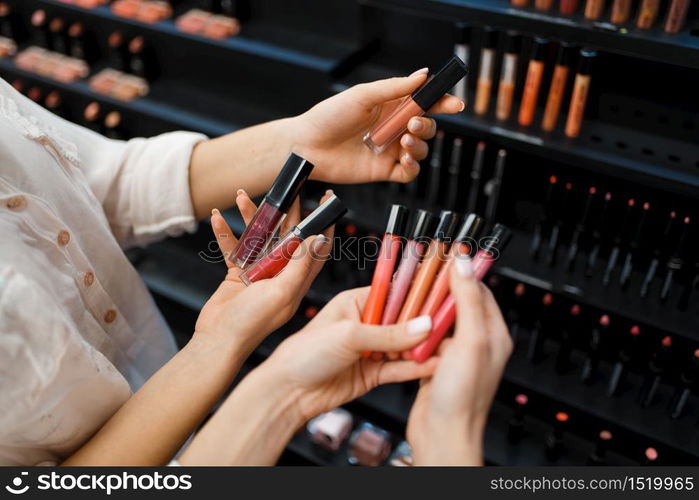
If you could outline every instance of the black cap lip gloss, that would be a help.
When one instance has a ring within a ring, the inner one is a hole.
[[[446,64],[436,73],[420,88],[412,94],[412,98],[421,109],[426,112],[458,82],[468,73],[468,69],[463,61],[458,56],[452,56]]]
[[[455,242],[464,242],[468,243],[474,241],[479,235],[485,224],[485,220],[480,216],[474,213],[470,213],[465,218],[454,239]]]
[[[337,222],[347,213],[347,209],[341,200],[335,194],[328,199],[296,226],[294,230],[298,236],[304,239],[316,234],[320,233]]]
[[[312,163],[298,155],[291,153],[279,175],[275,180],[265,197],[266,202],[284,212],[289,209],[300,190],[312,171],[314,167]]]
[[[457,216],[454,212],[447,210],[442,210],[439,216],[439,220],[433,236],[434,240],[446,241],[450,240],[454,232],[457,222]]]
[[[407,207],[397,204],[393,204],[390,210],[385,232],[385,234],[389,234],[401,237],[405,237],[406,233],[407,222],[409,213]]]
[[[431,212],[420,208],[415,214],[414,225],[412,230],[408,237],[408,238],[419,242],[423,242],[427,239],[434,229],[436,218]]]

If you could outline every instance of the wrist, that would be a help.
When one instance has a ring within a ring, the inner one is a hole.
[[[414,438],[414,457],[416,465],[431,466],[478,466],[483,465],[483,445],[484,425],[466,422],[464,419],[446,420],[432,420],[425,426],[422,433]]]

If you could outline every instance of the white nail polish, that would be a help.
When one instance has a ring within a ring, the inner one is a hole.
[[[407,330],[408,334],[413,335],[419,335],[431,330],[432,326],[432,318],[428,315],[424,315],[415,318],[411,320],[407,323]]]
[[[313,252],[317,254],[329,240],[326,236],[321,234],[317,236],[313,243]]]
[[[419,74],[425,74],[428,72],[428,68],[426,67],[424,67],[412,73],[409,77],[414,77],[418,75]]]
[[[459,111],[459,112],[463,112],[466,106],[466,104],[463,100],[461,103],[461,105]]]
[[[473,277],[474,273],[472,262],[471,258],[467,255],[461,254],[457,255],[455,264],[457,272],[461,277],[465,278],[469,278]]]

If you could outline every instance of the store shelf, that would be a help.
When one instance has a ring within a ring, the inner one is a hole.
[[[508,0],[360,0],[366,5],[425,17],[427,16],[454,22],[462,21],[477,25],[489,25],[500,28],[513,29],[528,33],[573,41],[582,45],[589,45],[605,51],[638,58],[699,69],[699,37],[691,35],[687,29],[675,35],[664,34],[662,26],[647,30],[641,30],[634,27],[632,23],[619,27],[606,22],[587,21],[581,14],[570,16],[557,15],[556,6],[548,13],[537,12],[533,7],[524,9],[512,7]]]

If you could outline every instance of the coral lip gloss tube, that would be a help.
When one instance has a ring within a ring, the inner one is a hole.
[[[314,167],[312,163],[297,155],[292,153],[258,208],[252,220],[243,233],[236,248],[233,258],[237,266],[244,269],[255,261],[259,255],[267,246],[279,227],[283,219]]]
[[[456,214],[450,211],[442,211],[439,218],[439,222],[432,240],[427,249],[421,265],[418,269],[399,316],[397,322],[404,322],[418,316],[440,268],[445,260],[446,256],[457,220]]]
[[[456,318],[456,302],[452,295],[449,294],[433,318],[433,327],[427,339],[413,348],[410,353],[412,359],[418,362],[424,362],[431,356],[454,323]],[[496,260],[505,249],[511,238],[511,231],[503,225],[497,224],[488,238],[483,249],[478,251],[473,260],[473,267],[476,279],[481,281]]]
[[[542,121],[542,130],[549,132],[554,130],[558,122],[561,107],[570,71],[570,65],[571,45],[564,42],[560,46],[558,51],[557,58]]]
[[[369,295],[363,311],[362,322],[368,324],[380,324],[382,319],[384,309],[401,242],[405,230],[408,210],[405,206],[394,204],[391,208],[388,221],[373,276]]]
[[[672,0],[668,10],[668,13],[665,21],[664,30],[666,33],[673,34],[679,33],[683,28],[690,6],[691,0]]]
[[[650,29],[655,22],[659,12],[661,0],[643,0],[639,8],[637,20],[636,24],[639,29]]]
[[[410,96],[406,98],[390,116],[365,135],[363,139],[366,145],[376,154],[382,153],[389,145],[406,131],[408,122],[413,117],[423,115],[460,81],[465,77],[468,71],[463,61],[456,56],[452,56],[450,60],[422,86]]]
[[[414,226],[403,251],[402,258],[394,277],[391,285],[381,323],[385,325],[394,324],[399,314],[405,298],[409,290],[413,277],[424,252],[429,242],[428,235],[432,233],[436,219],[433,214],[425,210],[420,210],[416,213]]]
[[[614,0],[612,7],[610,18],[610,22],[614,24],[622,24],[628,21],[631,13],[632,4],[632,0]]]
[[[580,52],[580,64],[576,77],[565,128],[565,135],[570,138],[577,138],[580,134],[581,128],[587,102],[591,81],[591,71],[592,63],[596,56],[596,51],[584,48]]]
[[[536,112],[536,108],[544,72],[545,65],[544,61],[548,44],[548,40],[541,38],[535,38],[533,52],[529,64],[519,112],[518,123],[522,126],[528,126],[533,123]]]
[[[605,5],[605,0],[587,0],[584,13],[584,17],[589,20],[598,20],[602,15],[604,11]]]
[[[521,36],[516,32],[509,31],[507,36],[502,65],[496,105],[496,118],[501,121],[505,121],[509,119],[511,113],[515,90],[517,68],[520,49],[520,44]]]
[[[476,214],[469,214],[466,218],[455,238],[446,261],[442,267],[426,299],[420,312],[420,315],[429,315],[433,317],[449,293],[450,270],[455,256],[460,255],[472,255],[474,249],[477,248],[477,238],[484,224],[484,219]]]
[[[282,271],[304,239],[320,233],[337,222],[348,210],[337,196],[333,195],[316,209],[300,223],[292,229],[262,257],[240,275],[240,279],[247,285],[257,281],[274,277]]]

